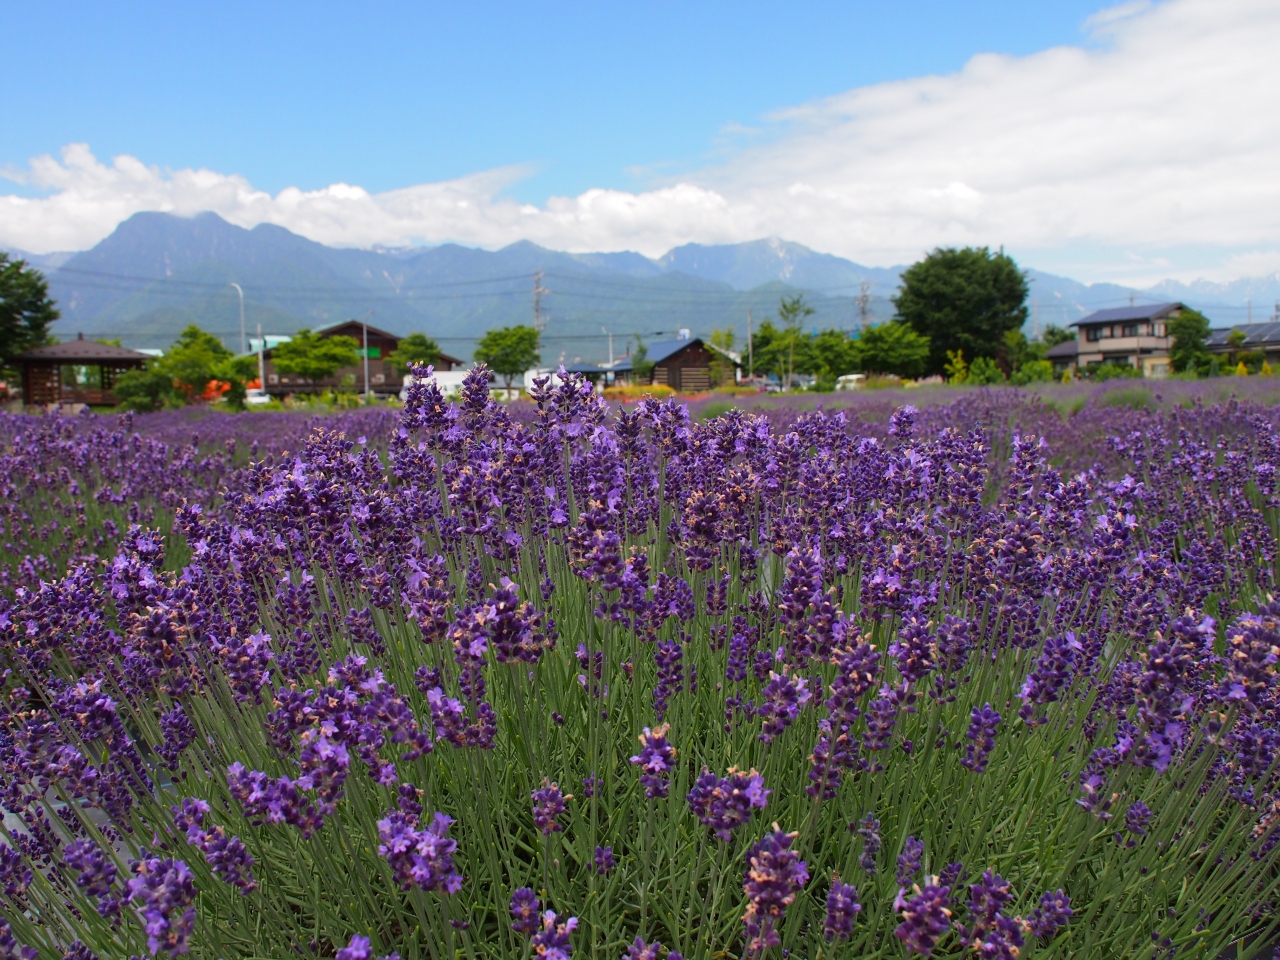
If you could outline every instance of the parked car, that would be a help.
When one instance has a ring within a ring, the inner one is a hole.
[[[835,388],[838,391],[847,391],[860,389],[865,385],[866,375],[861,373],[854,373],[841,376],[836,379]]]
[[[271,402],[271,398],[262,388],[247,388],[244,402],[247,405],[262,405]]]

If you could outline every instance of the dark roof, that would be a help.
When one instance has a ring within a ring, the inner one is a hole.
[[[1212,347],[1219,346],[1224,347],[1228,346],[1228,338],[1233,331],[1238,330],[1245,334],[1244,346],[1255,346],[1280,343],[1280,323],[1243,324],[1228,328],[1211,330],[1206,340],[1206,345]]]
[[[349,325],[353,326],[362,333],[364,326],[359,319],[347,319],[315,327],[313,332],[319,335],[333,335],[342,328]],[[370,334],[393,340],[399,341],[401,337],[368,324],[367,329]],[[355,339],[360,340],[359,335]]]
[[[1045,355],[1047,359],[1070,359],[1078,356],[1079,350],[1079,342],[1075,338],[1055,345],[1047,350]]]
[[[1184,309],[1184,305],[1178,302],[1163,303],[1132,306],[1099,310],[1069,325],[1076,326],[1107,322],[1159,319],[1177,310]]]
[[[586,375],[600,374],[606,372],[605,368],[598,365],[586,363],[567,363],[560,365],[566,373],[573,373]]]
[[[695,345],[703,345],[699,337],[686,340],[678,340],[660,341],[650,344],[646,344],[646,361],[656,364],[660,364],[685,348]],[[617,363],[611,368],[616,372],[628,372],[632,369],[631,364],[633,357],[627,357]]]
[[[91,340],[85,340],[81,334],[76,340],[33,349],[25,352],[17,357],[17,361],[51,361],[92,364],[107,362],[144,362],[149,359],[148,355],[132,350]]]

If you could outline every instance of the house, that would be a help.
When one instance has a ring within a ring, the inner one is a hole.
[[[1280,323],[1276,322],[1243,324],[1227,328],[1211,330],[1206,342],[1206,347],[1211,353],[1225,357],[1228,353],[1261,352],[1265,355],[1265,361],[1273,367],[1280,366]],[[1237,333],[1241,336],[1231,336]]]
[[[1170,373],[1169,359],[1171,342],[1167,327],[1168,320],[1179,315],[1186,306],[1177,302],[1130,306],[1097,311],[1070,325],[1078,328],[1075,367],[1083,369],[1109,364],[1136,367],[1145,377],[1160,378]]]
[[[344,384],[360,392],[365,392],[365,366],[363,359],[367,333],[369,383],[366,389],[375,394],[390,396],[400,392],[402,377],[397,374],[388,358],[400,343],[400,338],[384,330],[351,319],[317,328],[313,331],[320,337],[348,336],[357,342],[358,361],[356,365],[339,369],[333,376],[311,383],[299,377],[281,373],[275,369],[272,357],[275,347],[291,338],[270,336],[264,337],[263,359],[266,381],[263,386],[268,393],[277,396],[303,391],[318,391],[341,388]],[[436,370],[449,371],[462,365],[463,361],[442,352]]]
[[[75,340],[29,350],[16,357],[15,362],[20,372],[24,404],[31,407],[46,406],[52,404],[81,404],[113,406],[119,402],[112,391],[118,375],[128,370],[143,367],[148,358],[145,353],[86,339],[80,333]]]
[[[1061,378],[1066,371],[1075,369],[1078,364],[1079,343],[1078,339],[1072,339],[1054,345],[1046,350],[1045,359],[1051,362],[1055,378]]]
[[[701,338],[686,338],[647,344],[646,360],[654,365],[645,383],[670,386],[678,392],[688,394],[708,391],[711,387],[711,368],[714,361],[726,361],[733,364],[736,370],[742,363],[738,355],[707,344]],[[618,382],[633,382],[632,369],[633,356],[627,356],[609,368]]]

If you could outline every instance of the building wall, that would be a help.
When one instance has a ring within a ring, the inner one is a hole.
[[[695,340],[687,346],[655,364],[651,383],[668,385],[679,392],[686,393],[704,392],[710,389],[710,365],[714,355],[700,342]]]

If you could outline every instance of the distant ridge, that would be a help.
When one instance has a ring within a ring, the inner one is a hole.
[[[638,333],[653,341],[685,327],[700,335],[731,326],[743,339],[749,310],[757,323],[775,314],[780,297],[803,293],[816,310],[810,325],[856,330],[861,318],[857,297],[867,283],[869,323],[888,319],[903,267],[873,268],[777,238],[722,245],[686,244],[654,260],[634,252],[563,253],[522,240],[495,252],[448,244],[430,248],[366,250],[328,247],[267,223],[245,230],[210,212],[187,217],[149,211],[133,215],[91,250],[73,254],[19,255],[47,273],[62,314],[54,333],[119,338],[130,347],[165,347],[187,323],[198,323],[236,350],[240,334],[234,281],[244,289],[247,332],[283,333],[370,313],[378,326],[401,334],[420,329],[436,338],[452,354],[467,357],[481,332],[492,327],[531,322],[534,274],[541,271],[548,322],[544,334],[544,362],[603,360],[611,330],[616,354],[625,353]],[[1261,319],[1262,301],[1280,296],[1280,278],[1224,284],[1160,285],[1153,293],[1107,284],[1087,285],[1029,269],[1034,325],[1067,324],[1100,307],[1121,305],[1131,298],[1179,299],[1223,312],[1220,325],[1244,320],[1229,302],[1243,290],[1256,301],[1255,319]]]

